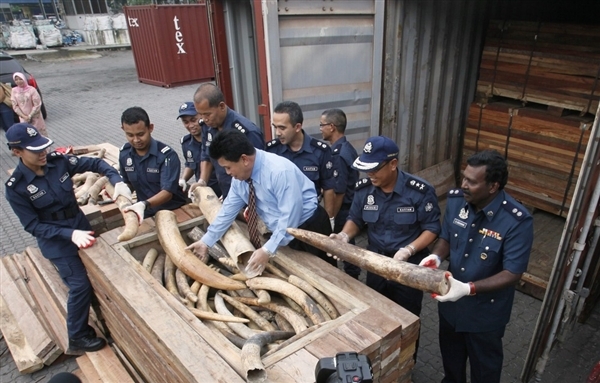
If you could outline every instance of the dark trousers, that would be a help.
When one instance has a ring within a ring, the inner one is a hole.
[[[2,128],[6,131],[15,123],[14,120],[15,113],[14,113],[13,109],[9,107],[5,104],[4,103],[0,103],[0,123]]]
[[[328,236],[332,233],[331,226],[328,215],[324,208],[319,204],[312,217],[298,227],[301,229],[308,230]],[[324,260],[333,266],[337,268],[337,261],[332,257],[328,257],[325,251],[321,250],[296,239],[295,239],[290,242],[288,246],[293,249],[307,252],[315,255]]]
[[[456,332],[453,326],[440,315],[439,320],[439,340],[444,370],[444,377],[441,383],[467,383],[466,363],[469,358],[471,377],[471,383],[499,383],[503,362],[503,351],[502,338],[504,334],[505,327],[495,331],[474,333]]]
[[[69,289],[69,293],[67,303],[67,328],[69,339],[75,339],[83,337],[89,333],[88,321],[89,317],[89,310],[92,298],[93,290],[87,275],[87,272],[79,256],[72,256],[68,257],[51,259],[63,281]]]
[[[350,204],[346,205],[343,205],[338,213],[335,218],[335,223],[333,232],[337,233],[341,232],[347,220],[349,214]],[[361,272],[361,268],[353,264],[346,261],[342,261],[344,271],[349,275],[357,280]],[[355,245],[355,241],[353,237],[348,243]]]

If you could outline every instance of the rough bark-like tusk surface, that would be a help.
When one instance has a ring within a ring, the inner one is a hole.
[[[423,267],[406,262],[395,260],[344,242],[338,241],[321,234],[301,229],[287,228],[288,233],[300,240],[320,249],[332,254],[340,259],[351,263],[383,277],[387,279],[395,281],[404,285],[428,292],[432,292],[440,295],[444,295],[448,292],[450,287],[448,280],[447,271]]]
[[[255,299],[239,297],[235,299],[248,305],[257,305],[268,309],[276,313],[281,315],[285,320],[287,320],[297,334],[301,333],[309,327],[306,319],[298,314],[290,308],[280,304],[271,302],[272,303],[258,304]]]
[[[116,206],[117,205],[123,216],[124,222],[124,227],[123,231],[117,238],[118,241],[125,241],[129,240],[133,238],[137,235],[139,224],[138,218],[136,213],[132,211],[123,212],[124,208],[131,205],[131,203],[126,197],[119,195],[115,201]],[[112,197],[114,194],[114,187],[109,181],[105,185],[105,189],[108,194]]]
[[[294,335],[294,332],[278,331],[270,331],[252,336],[247,340],[242,348],[241,355],[241,359],[243,367],[246,372],[246,380],[253,383],[266,382],[267,377],[265,369],[260,357],[260,351],[264,345],[283,339],[287,339]]]
[[[235,333],[243,338],[247,339],[251,337],[257,333],[245,325],[239,323],[227,322],[228,327]],[[223,298],[221,294],[216,294],[214,298],[215,308],[218,313],[222,315],[227,315],[234,316],[227,308]]]
[[[323,293],[322,293],[306,281],[294,275],[289,275],[288,282],[304,291],[320,305],[327,313],[331,319],[336,319],[339,315],[336,309]]]
[[[240,302],[229,296],[219,293],[225,301],[226,301],[239,311],[249,319],[258,325],[262,330],[267,331],[274,331],[277,329],[272,324],[254,310],[248,306]]]

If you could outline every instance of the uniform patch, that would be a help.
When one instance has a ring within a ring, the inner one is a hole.
[[[334,170],[333,175],[334,178],[338,177],[338,171],[336,170]]]
[[[372,144],[371,142],[367,142],[363,149],[364,154],[365,153],[371,153],[372,149]]]
[[[32,194],[36,193],[39,189],[34,185],[31,184],[27,186],[27,190],[28,190],[30,194]]]
[[[168,146],[166,146],[162,148],[161,151],[163,154],[171,150],[172,149]]]
[[[47,191],[43,190],[39,192],[31,196],[30,195],[30,200],[35,200],[45,195]]]
[[[59,181],[62,183],[64,183],[66,179],[67,180],[69,178],[69,174],[68,172],[66,173],[62,176],[60,177]]]
[[[371,185],[371,182],[369,178],[365,178],[358,180],[355,184],[355,190],[357,190],[361,189],[366,186]]]
[[[147,168],[146,172],[148,173],[152,173],[157,174],[159,173],[159,169],[157,168]]]
[[[453,220],[453,224],[454,224],[463,228],[465,228],[467,227],[467,223],[456,218]]]
[[[78,162],[78,157],[72,156],[73,157],[69,157],[69,163],[72,165],[76,165]]]
[[[318,171],[318,167],[316,166],[303,166],[302,171],[316,172]]]
[[[500,241],[502,240],[502,236],[497,232],[484,228],[483,228],[479,230],[479,234],[482,234],[484,238],[487,237],[493,238]]]
[[[326,169],[331,169],[332,167],[333,166],[331,161],[328,161],[326,164]]]
[[[397,213],[410,213],[414,212],[414,207],[397,207]]]
[[[207,135],[207,139],[208,141],[212,141],[213,138],[211,133],[209,132]],[[206,145],[209,146],[209,144]]]
[[[428,186],[424,182],[414,179],[408,179],[406,183],[406,187],[407,186],[422,193],[426,193],[424,192],[426,191]]]
[[[364,205],[363,208],[363,210],[368,211],[378,211],[378,205]]]
[[[459,218],[463,219],[467,219],[469,211],[466,208],[462,207],[459,213]]]
[[[126,165],[125,170],[127,172],[134,172],[134,168],[136,167],[132,166],[127,167]]]
[[[510,202],[505,200],[502,203],[503,208],[508,211],[511,215],[513,217],[517,220],[520,221],[526,216],[527,211],[523,208],[522,207]]]
[[[186,155],[188,159],[189,160],[193,160],[193,155],[191,151],[189,149],[186,154]]]
[[[126,162],[126,166],[131,166],[133,163],[132,158],[127,158]]]
[[[425,211],[427,212],[431,212],[433,209],[433,204],[430,202],[428,202],[425,206]]]
[[[373,195],[369,195],[367,198],[367,204],[369,205],[373,205],[375,203],[374,198],[374,196]]]

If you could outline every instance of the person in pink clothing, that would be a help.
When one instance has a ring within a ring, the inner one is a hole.
[[[35,127],[44,136],[48,136],[44,119],[40,111],[42,104],[41,98],[35,87],[29,85],[24,74],[16,71],[13,75],[13,80],[17,86],[12,89],[11,96],[11,100],[15,113],[19,116],[20,122],[24,122],[29,123]]]

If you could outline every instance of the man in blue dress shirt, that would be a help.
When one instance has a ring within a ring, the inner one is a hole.
[[[115,169],[104,161],[97,158],[69,156],[58,152],[47,153],[47,148],[54,142],[43,136],[29,123],[20,123],[12,126],[6,133],[7,143],[13,154],[21,160],[6,183],[6,198],[26,231],[35,237],[43,256],[51,261],[55,266],[64,283],[69,289],[67,304],[67,329],[69,341],[69,354],[77,354],[100,350],[106,343],[104,339],[96,337],[96,333],[88,324],[89,310],[93,292],[86,270],[78,254],[78,249],[92,246],[95,241],[91,227],[83,212],[79,209],[73,189],[72,175],[89,171],[104,174],[115,187],[115,196],[122,195],[131,200],[131,193]]]
[[[367,226],[368,242],[367,249],[388,257],[416,264],[429,254],[427,247],[436,239],[440,231],[440,212],[434,188],[424,180],[397,169],[399,149],[395,142],[384,136],[370,137],[364,145],[363,152],[352,165],[355,169],[365,171],[368,177],[358,181],[348,218],[341,232],[332,236],[337,239],[347,241],[356,236],[365,225]],[[421,310],[423,292],[418,290],[384,278],[368,271],[367,276],[367,285],[418,316]]]
[[[131,185],[136,192],[138,202],[124,209],[124,211],[134,211],[138,216],[140,225],[144,218],[151,217],[159,210],[173,210],[187,203],[186,197],[179,185],[180,163],[177,153],[165,144],[153,139],[151,135],[154,126],[150,121],[147,112],[139,107],[131,107],[124,111],[121,118],[121,124],[128,142],[121,147],[119,157],[120,172],[125,183]]]
[[[248,204],[249,188],[248,179],[252,180],[255,189],[256,201],[256,211],[272,234],[262,247],[254,252],[247,265],[247,272],[254,274],[261,274],[270,257],[274,256],[279,247],[287,245],[293,248],[317,254],[330,263],[335,264],[321,251],[294,239],[286,231],[287,227],[300,228],[328,235],[331,231],[326,211],[319,205],[313,183],[291,162],[278,156],[255,148],[243,133],[236,130],[227,130],[219,133],[214,139],[210,149],[210,154],[232,177],[230,192],[217,216],[209,226],[206,234],[198,241],[188,247],[201,257],[207,257],[208,248],[213,246],[222,236],[230,226],[241,209]]]
[[[208,130],[208,128],[201,119],[194,106],[193,102],[186,102],[179,106],[177,119],[181,119],[183,125],[190,134],[182,136],[180,141],[184,158],[185,167],[182,176],[179,181],[179,184],[185,193],[188,186],[188,180],[194,176],[196,182],[201,181],[200,172],[201,168],[200,161],[202,149],[202,140],[203,132]],[[217,196],[221,196],[221,191],[213,168],[208,181],[208,186],[212,188]]]
[[[333,162],[331,148],[326,144],[306,134],[302,127],[303,121],[303,114],[299,105],[291,101],[285,101],[278,104],[274,110],[272,119],[277,138],[266,144],[267,151],[281,156],[290,160],[314,183],[316,191],[319,197],[323,196],[323,204],[331,221],[335,216],[335,180],[333,176]]]
[[[347,140],[345,134],[347,122],[346,114],[340,109],[328,109],[323,112],[320,118],[319,126],[324,140],[328,141],[331,145],[333,157],[333,162],[334,178],[336,182],[334,190],[335,194],[335,202],[333,210],[334,218],[329,218],[333,220],[332,230],[336,233],[341,231],[347,219],[354,194],[355,185],[359,178],[359,172],[352,167],[353,163],[358,156],[356,149]],[[360,267],[344,261],[343,263],[344,271],[349,275],[358,280],[361,271]],[[354,244],[354,237],[349,243]]]
[[[463,383],[467,381],[466,363],[469,359],[472,383],[499,383],[503,362],[502,338],[511,313],[516,285],[527,268],[533,239],[533,219],[524,207],[504,191],[508,176],[506,160],[496,151],[488,150],[474,154],[468,158],[460,189],[449,191],[441,234],[430,255],[422,261],[421,265],[437,268],[442,260],[449,259],[450,289],[446,295],[434,297],[439,301],[439,338],[444,370],[443,383]]]
[[[211,83],[206,83],[199,86],[194,95],[194,105],[199,115],[208,127],[204,134],[202,139],[204,143],[201,160],[201,179],[198,183],[199,186],[206,186],[209,181],[209,176],[214,168],[223,197],[224,199],[228,194],[231,182],[231,178],[218,162],[209,155],[209,149],[213,140],[217,133],[223,130],[229,130],[234,129],[244,133],[256,149],[264,149],[264,137],[262,132],[255,124],[245,117],[230,108],[226,105],[224,96],[221,90],[215,85]],[[196,185],[189,189],[191,194]]]

